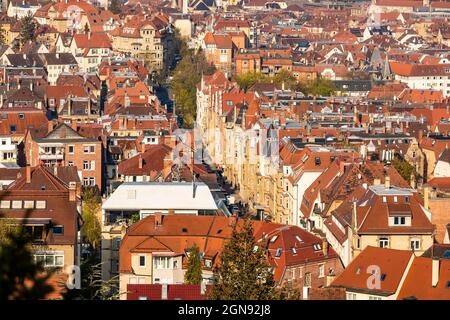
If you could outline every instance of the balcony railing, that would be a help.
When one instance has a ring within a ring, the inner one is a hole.
[[[62,152],[58,152],[56,153],[40,153],[39,155],[39,159],[46,160],[60,160],[64,159],[64,154]]]

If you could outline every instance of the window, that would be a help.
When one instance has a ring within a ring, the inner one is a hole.
[[[68,161],[68,166],[74,166],[74,162],[72,161]]]
[[[138,300],[147,300],[147,297],[145,296],[139,296]]]
[[[55,225],[57,226],[53,226],[52,231],[53,229],[53,234],[56,235],[63,235],[64,233],[64,226],[62,225]]]
[[[45,267],[62,267],[64,264],[64,253],[61,251],[49,251],[47,252],[37,252],[34,254],[34,258],[35,262],[40,263]]]
[[[409,203],[409,197],[407,196],[406,195],[404,199],[405,203]]]
[[[394,225],[406,225],[406,219],[405,217],[401,217],[397,216],[395,217],[394,218]]]
[[[356,294],[352,293],[346,293],[346,299],[349,300],[356,300]]]
[[[113,249],[118,250],[120,247],[121,238],[117,237],[115,238],[113,238],[112,241],[112,245]]]
[[[23,113],[19,113],[19,119],[24,119],[24,114]]]
[[[11,205],[11,201],[7,200],[4,200],[0,201],[0,208],[3,209],[9,209]]]
[[[83,162],[83,169],[86,170],[90,170],[90,165],[89,161],[85,160]]]
[[[317,251],[321,250],[321,245],[319,244],[314,244],[313,247],[315,251]]]
[[[146,265],[146,257],[142,255],[140,256],[139,257],[139,266],[141,267],[145,267]]]
[[[386,203],[387,201],[387,199],[384,195],[383,199],[383,203]]]
[[[277,248],[275,255],[275,257],[280,257],[282,252],[282,249],[281,248]]]
[[[324,264],[320,264],[319,267],[319,278],[323,278],[325,275],[325,266]]]
[[[46,207],[46,201],[44,200],[39,200],[37,201],[36,202],[36,209],[45,209]]]
[[[304,278],[304,286],[307,287],[311,287],[311,274],[310,272],[306,272]]]
[[[84,146],[83,151],[84,149],[84,153],[95,153],[95,146]]]
[[[22,201],[18,200],[14,200],[13,202],[12,200],[12,209],[21,209],[22,207]]]
[[[95,178],[93,177],[89,177],[89,185],[91,186],[95,186]]]
[[[383,237],[379,238],[379,247],[381,248],[385,248],[389,247],[389,239],[386,237]]]
[[[73,145],[69,145],[68,148],[68,152],[69,154],[73,154],[74,152],[74,146]]]
[[[397,196],[394,196],[394,202],[397,203],[398,201],[398,200]]]
[[[83,185],[85,186],[89,186],[89,178],[88,177],[84,177],[83,180]]]
[[[154,264],[156,269],[169,269],[170,267],[170,257],[155,257],[154,260]]]
[[[90,162],[90,170],[95,170],[95,162],[96,161],[92,160]]]
[[[321,160],[320,157],[315,157],[315,165],[317,166],[321,164]]]
[[[28,200],[24,201],[24,209],[33,209],[34,207],[34,201],[33,201]]]
[[[411,249],[412,250],[417,251],[415,250],[420,250],[420,240],[418,239],[411,239],[410,243]]]

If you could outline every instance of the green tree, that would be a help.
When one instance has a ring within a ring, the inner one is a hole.
[[[95,188],[90,188],[88,187],[83,189],[82,197],[83,201],[82,209],[83,225],[81,230],[82,238],[86,242],[95,250],[99,248],[101,241],[101,225],[98,216],[100,212],[101,208],[101,198]]]
[[[45,299],[49,293],[54,291],[53,285],[49,284],[49,280],[53,273],[52,270],[44,269],[43,265],[34,261],[31,244],[31,239],[23,225],[12,226],[6,219],[0,223],[0,300],[24,300]]]
[[[281,288],[277,288],[275,292],[275,297],[273,297],[277,300],[301,300],[302,298],[300,287],[295,285],[291,283],[285,283]]]
[[[184,279],[186,284],[191,284],[200,285],[202,281],[202,270],[201,265],[200,252],[199,248],[195,243],[194,245],[189,251],[188,261],[187,264],[187,268]]]
[[[119,290],[119,280],[117,275],[108,280],[102,280],[102,263],[97,261],[96,256],[91,256],[82,262],[80,266],[81,276],[81,289],[66,290],[63,294],[63,300],[116,300],[120,298]]]
[[[276,290],[272,272],[270,266],[267,261],[265,250],[257,244],[253,235],[253,228],[250,220],[246,220],[241,224],[235,224],[233,227],[232,235],[229,241],[225,245],[221,255],[221,263],[219,267],[215,269],[213,286],[210,295],[210,299],[219,300],[264,300],[276,298]]]
[[[31,40],[34,40],[37,27],[36,23],[31,13],[28,14],[21,19],[21,28],[20,35],[21,43],[22,45],[26,43]]]
[[[336,88],[331,80],[330,80],[320,77],[312,81],[304,81],[299,83],[297,87],[297,89],[307,95],[324,96],[332,96],[335,94]]]
[[[243,91],[246,91],[254,85],[254,84],[264,82],[270,82],[260,73],[253,72],[249,72],[244,74],[236,76],[235,75],[235,79],[238,84]]]
[[[292,89],[296,87],[297,83],[296,79],[291,72],[287,71],[289,70],[281,69],[273,78],[274,83],[278,84],[279,85],[284,85],[285,89]]]
[[[183,121],[183,127],[188,128],[192,128],[196,117],[196,89],[201,80],[202,74],[212,74],[215,70],[214,66],[208,63],[204,54],[201,49],[197,51],[188,48],[184,39],[179,39],[176,41],[181,41],[182,43],[179,50],[182,58],[174,70],[172,79],[170,84],[170,88],[173,94],[175,101],[177,114],[181,116]]]
[[[416,171],[414,167],[405,160],[399,157],[400,156],[395,156],[392,162],[393,166],[402,177],[405,181],[410,182],[412,176],[416,176]]]

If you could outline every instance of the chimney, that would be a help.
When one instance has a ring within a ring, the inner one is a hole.
[[[31,168],[29,164],[27,164],[26,167],[26,183],[29,183],[27,184],[31,183]]]
[[[200,285],[200,293],[201,295],[205,295],[206,293],[206,283],[202,281]]]
[[[71,181],[70,183],[69,181],[69,201],[73,202],[76,201],[76,182]]]
[[[415,177],[413,173],[411,173],[410,178],[410,185],[412,189],[415,189],[416,187],[416,182]]]
[[[329,245],[327,240],[325,236],[322,240],[322,247],[323,255],[326,256],[328,255],[328,251],[329,247],[328,247]]]
[[[356,200],[353,201],[352,218],[352,226],[355,231],[357,227],[357,211]]]
[[[429,210],[429,200],[430,194],[429,196],[430,191],[430,187],[429,186],[425,186],[423,190],[424,200],[424,208],[427,210]]]
[[[435,287],[436,287],[439,281],[439,277],[440,261],[439,259],[432,258],[432,286]]]
[[[143,168],[143,159],[141,155],[139,157],[139,165],[138,163],[139,169],[141,169]]]
[[[418,133],[418,143],[420,143],[423,137],[423,129],[420,129]]]
[[[168,298],[168,284],[164,283],[163,285],[162,283],[161,294],[161,300],[167,300]]]
[[[163,224],[163,220],[164,216],[161,214],[155,214],[155,228],[161,226]]]
[[[381,180],[377,178],[378,179],[374,179],[373,185],[376,186],[381,184]]]
[[[390,189],[391,185],[390,184],[390,178],[389,176],[385,176],[385,187],[386,189]]]

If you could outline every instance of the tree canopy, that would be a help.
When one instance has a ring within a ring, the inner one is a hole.
[[[187,266],[187,269],[185,275],[185,283],[187,284],[200,285],[202,281],[202,272],[200,252],[199,248],[195,243],[194,245],[189,251]]]
[[[31,13],[28,14],[21,19],[21,27],[20,36],[22,45],[26,43],[31,40],[34,40],[37,27],[36,23]]]
[[[30,236],[22,225],[12,225],[6,220],[0,223],[0,300],[32,300],[45,299],[54,289],[49,280],[53,273],[51,270],[45,270],[41,262],[35,262],[32,251]]]
[[[101,199],[96,189],[92,188],[84,188],[82,196],[83,200],[82,210],[83,224],[81,231],[82,237],[84,241],[85,241],[95,250],[99,248],[101,241],[101,225],[99,220],[98,215],[101,209]]]
[[[225,245],[220,257],[221,263],[219,267],[215,269],[213,287],[210,294],[210,299],[219,300],[265,300],[275,298],[277,293],[271,268],[267,261],[265,249],[260,247],[256,242],[253,235],[253,228],[250,220],[246,220],[241,224],[234,224],[231,238]]]
[[[176,38],[179,54],[182,58],[176,67],[173,73],[173,77],[170,84],[170,88],[175,98],[175,105],[177,114],[181,117],[183,121],[182,126],[186,128],[192,128],[195,121],[196,109],[196,87],[201,80],[202,74],[210,75],[215,71],[215,67],[208,63],[204,54],[201,49],[197,51],[188,48],[186,42],[177,34]]]

